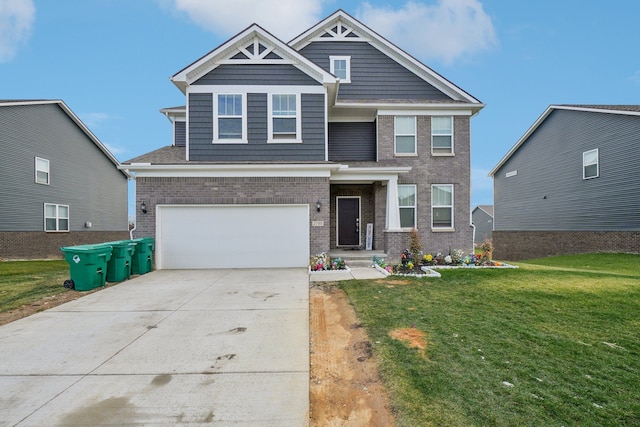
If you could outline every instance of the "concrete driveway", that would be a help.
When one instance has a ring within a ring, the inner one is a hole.
[[[152,272],[74,301],[0,327],[0,426],[135,425],[157,426],[213,424],[217,426],[304,426],[308,424],[309,398],[309,281],[306,269],[275,269],[271,270],[164,270]]]

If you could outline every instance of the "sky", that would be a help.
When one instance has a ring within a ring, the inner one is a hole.
[[[0,0],[0,99],[62,99],[121,162],[172,143],[171,124],[158,110],[185,104],[185,98],[168,78],[255,22],[285,42],[341,8],[487,105],[472,120],[472,206],[493,204],[493,185],[488,173],[551,104],[640,104],[640,2],[636,0],[541,0],[531,1],[497,0],[161,0]],[[130,212],[134,213],[132,185],[130,189]]]

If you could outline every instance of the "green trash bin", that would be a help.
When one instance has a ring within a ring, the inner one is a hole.
[[[151,237],[139,238],[131,240],[136,243],[135,250],[132,257],[132,274],[144,274],[152,271],[153,261],[153,252],[155,248],[155,240]]]
[[[111,259],[112,247],[107,245],[82,245],[84,246],[63,247],[59,249],[65,254],[65,259],[70,267],[70,276],[73,283],[73,288],[79,291],[87,291],[101,286],[105,286],[107,270],[107,262]]]
[[[112,247],[112,252],[111,259],[108,261],[107,266],[106,280],[109,282],[120,282],[129,279],[132,269],[132,256],[134,253],[137,243],[130,240],[107,242],[103,244]]]

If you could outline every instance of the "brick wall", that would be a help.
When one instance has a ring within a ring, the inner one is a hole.
[[[157,177],[139,177],[136,181],[136,206],[140,206],[143,200],[147,206],[147,214],[137,213],[137,228],[135,232],[136,237],[150,236],[155,238],[156,218],[156,205],[169,204],[231,204],[235,205],[252,204],[310,204],[310,253],[314,254],[328,251],[330,247],[329,242],[330,219],[329,214],[330,199],[329,194],[329,178],[315,177],[176,177],[169,178]],[[315,207],[318,199],[322,204],[321,212],[317,213]],[[312,221],[324,221],[324,226],[311,226]]]
[[[62,247],[86,244],[92,244],[110,241],[129,239],[129,231],[82,231],[80,232],[57,233],[37,232],[0,232],[0,259],[61,259],[64,257],[59,248]]]
[[[555,255],[604,252],[625,253],[640,253],[640,232],[636,231],[627,232],[567,231],[493,231],[493,258],[514,261]]]

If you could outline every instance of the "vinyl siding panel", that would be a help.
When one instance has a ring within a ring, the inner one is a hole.
[[[452,99],[445,94],[366,42],[336,41],[316,41],[301,49],[300,53],[326,70],[330,71],[329,56],[350,56],[351,78],[351,83],[344,83],[340,85],[338,99],[360,100],[364,99],[397,100],[428,100],[447,101]]]
[[[220,65],[192,84],[197,85],[295,85],[318,86],[321,84],[290,64],[254,64],[250,65],[244,64],[239,65],[231,64]]]
[[[186,146],[186,122],[182,121],[176,121],[174,124],[174,146]]]
[[[376,161],[376,126],[375,122],[353,123],[329,123],[328,138],[329,161]]]
[[[301,94],[302,143],[267,144],[268,134],[267,122],[268,118],[267,103],[267,94],[249,93],[247,97],[247,144],[213,144],[213,94],[189,94],[189,116],[190,160],[197,161],[323,161],[325,153],[325,110],[324,94]]]
[[[562,110],[554,110],[495,174],[494,178],[495,200],[494,206],[495,230],[508,231],[611,231],[640,230],[640,150],[640,117],[615,114]],[[582,178],[582,153],[595,148],[599,149],[600,177],[586,180]],[[504,174],[517,170],[517,175],[507,178]]]
[[[127,179],[57,104],[37,105],[0,107],[0,145],[2,152],[0,159],[0,231],[40,231],[44,230],[43,219],[44,203],[69,205],[71,231],[112,231],[127,230],[128,219],[127,208]],[[34,178],[34,157],[48,158],[50,165],[50,185],[36,184]],[[84,227],[86,220],[93,223],[91,230]]]

